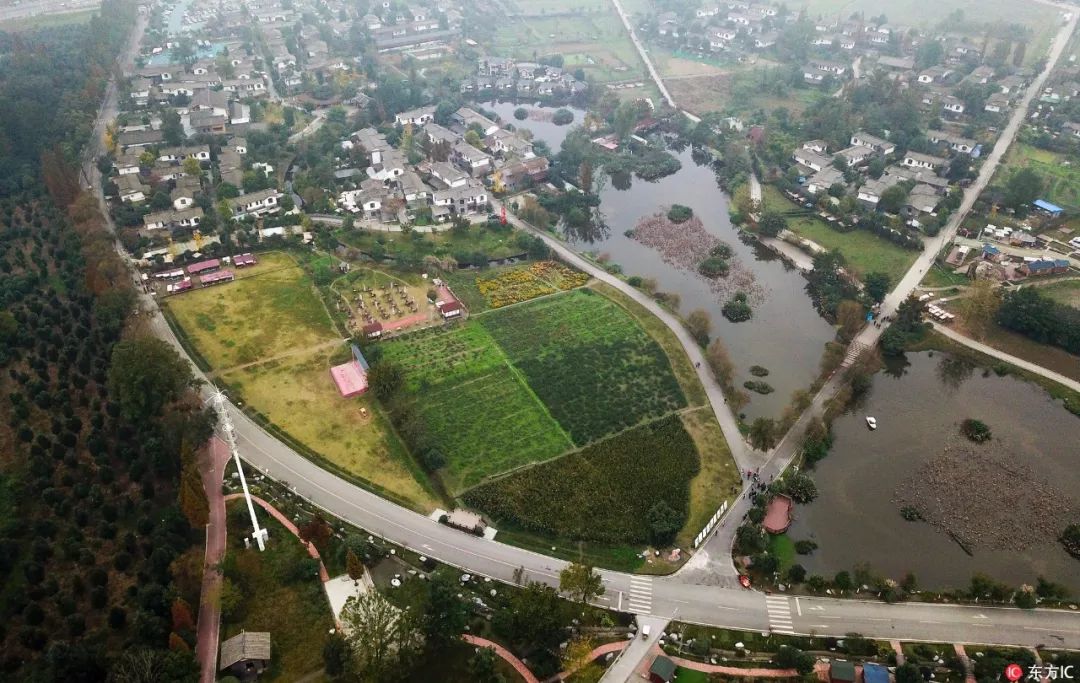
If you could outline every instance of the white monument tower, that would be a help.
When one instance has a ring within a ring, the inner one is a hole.
[[[223,392],[215,387],[211,399],[219,416],[220,426],[235,462],[241,484],[250,516],[253,528],[252,538],[257,542],[260,551],[265,550],[265,543],[268,538],[268,531],[259,526],[237,448],[233,425],[227,409],[227,398]]]

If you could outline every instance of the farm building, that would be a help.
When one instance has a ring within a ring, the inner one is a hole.
[[[829,673],[829,677],[830,683],[855,683],[856,679],[856,672],[854,663],[844,660],[835,660],[830,664]]]
[[[1069,270],[1070,262],[1066,259],[1041,259],[1023,263],[1017,270],[1024,275],[1033,277],[1065,273]]]
[[[220,259],[209,259],[188,265],[186,269],[188,274],[192,275],[210,272],[219,268],[221,264]]]
[[[879,664],[865,663],[863,666],[863,679],[864,683],[890,683],[890,676],[887,668]]]
[[[243,680],[249,680],[257,677],[265,671],[271,661],[271,641],[269,632],[243,632],[222,642],[220,650],[219,670],[227,670],[233,675]]]
[[[376,321],[371,323],[367,324],[362,327],[362,332],[366,339],[376,339],[382,336],[383,330],[383,326],[380,322]]]
[[[675,679],[676,666],[673,660],[663,655],[658,655],[653,661],[649,669],[649,679],[650,683],[669,683]]]
[[[225,282],[229,282],[234,279],[234,275],[232,271],[226,270],[221,270],[204,275],[200,277],[200,286],[205,287]]]
[[[234,257],[233,261],[236,267],[240,268],[242,267],[253,266],[257,264],[257,258],[251,253],[244,253]]]
[[[1041,212],[1052,217],[1059,217],[1064,211],[1061,207],[1041,199],[1033,201],[1033,205]]]
[[[353,360],[331,368],[330,373],[342,397],[349,398],[363,394],[368,388],[367,374],[370,368],[360,349],[353,344],[352,348]]]
[[[443,319],[448,319],[462,316],[463,309],[460,303],[455,299],[449,300],[441,300],[435,303]]]

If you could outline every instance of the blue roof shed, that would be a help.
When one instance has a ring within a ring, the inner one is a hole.
[[[878,664],[868,663],[863,664],[863,679],[864,683],[890,683],[889,674],[887,668]]]
[[[1052,215],[1056,216],[1062,213],[1063,209],[1056,205],[1041,199],[1033,201],[1033,205],[1042,211]]]

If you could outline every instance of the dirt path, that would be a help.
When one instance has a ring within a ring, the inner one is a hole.
[[[215,378],[227,373],[240,370],[299,355],[331,349],[342,344],[341,340],[335,339],[330,341],[326,341],[316,345],[288,351],[269,357],[250,362],[213,371],[208,373],[208,377]]]
[[[206,547],[203,578],[197,624],[196,657],[200,663],[200,683],[212,683],[216,680],[220,619],[220,594],[222,579],[220,567],[226,548],[226,530],[225,505],[222,490],[223,477],[230,458],[228,446],[215,435],[204,450],[201,465],[201,477],[209,508],[209,519],[206,529]]]

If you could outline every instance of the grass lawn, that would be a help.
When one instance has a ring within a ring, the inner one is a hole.
[[[552,414],[579,446],[683,407],[686,401],[663,350],[619,305],[586,288],[507,308],[482,316],[482,322]]]
[[[731,500],[738,495],[740,480],[739,470],[732,458],[722,431],[710,407],[705,406],[682,414],[683,425],[694,441],[699,455],[700,467],[698,474],[691,481],[689,495],[689,509],[686,521],[676,540],[676,544],[684,548],[690,548],[693,540],[725,500]]]
[[[788,227],[794,232],[819,244],[828,250],[839,249],[853,270],[861,275],[871,272],[882,272],[888,274],[895,285],[918,257],[918,251],[904,249],[867,231],[857,230],[845,233],[835,230],[816,216],[788,216]],[[784,212],[797,208],[773,186],[765,186],[764,202],[769,209]]]
[[[342,362],[341,349],[297,355],[224,373],[223,379],[243,400],[247,406],[256,410],[291,437],[345,473],[369,483],[381,494],[421,512],[427,512],[439,505],[438,497],[430,488],[425,477],[391,427],[373,398],[366,396],[342,399],[329,375],[332,360]]]
[[[676,680],[680,683],[708,683],[710,679],[708,674],[703,672],[683,667],[677,667],[675,674]]]
[[[243,538],[249,532],[246,509],[242,501],[234,501],[229,505],[228,524],[228,550],[223,566],[226,580],[234,586],[240,597],[238,609],[223,615],[221,626],[221,641],[245,631],[266,631],[271,633],[271,663],[268,671],[260,680],[279,681],[296,681],[308,674],[320,671],[323,665],[322,650],[325,639],[333,624],[330,608],[317,575],[299,577],[295,569],[308,559],[307,553],[298,539],[260,509],[258,513],[262,524],[268,529],[270,541],[264,551],[243,548]]]
[[[1039,291],[1056,302],[1076,308],[1080,308],[1080,280],[1070,280],[1042,287]]]
[[[164,299],[165,304],[196,349],[214,369],[219,370],[270,358],[291,351],[316,346],[339,337],[311,281],[289,255],[282,253],[259,254],[259,264],[249,270],[237,271],[243,276],[234,282],[191,291]]]
[[[643,65],[620,19],[610,5],[593,6],[588,14],[553,16],[540,15],[540,8],[530,4],[522,8],[530,15],[514,18],[505,25],[491,41],[492,50],[501,55],[525,58],[556,53],[564,55],[566,69],[583,68],[592,81],[603,82],[645,78]]]
[[[1080,357],[1055,346],[1040,343],[1020,334],[1010,331],[992,322],[984,337],[977,340],[987,345],[1043,367],[1080,382]],[[950,303],[958,316],[953,326],[959,331],[966,333],[963,322],[963,317],[967,300],[960,299]]]
[[[796,562],[796,554],[793,540],[786,534],[770,534],[769,539],[769,552],[777,557],[780,563],[779,570],[782,574],[792,565]]]

